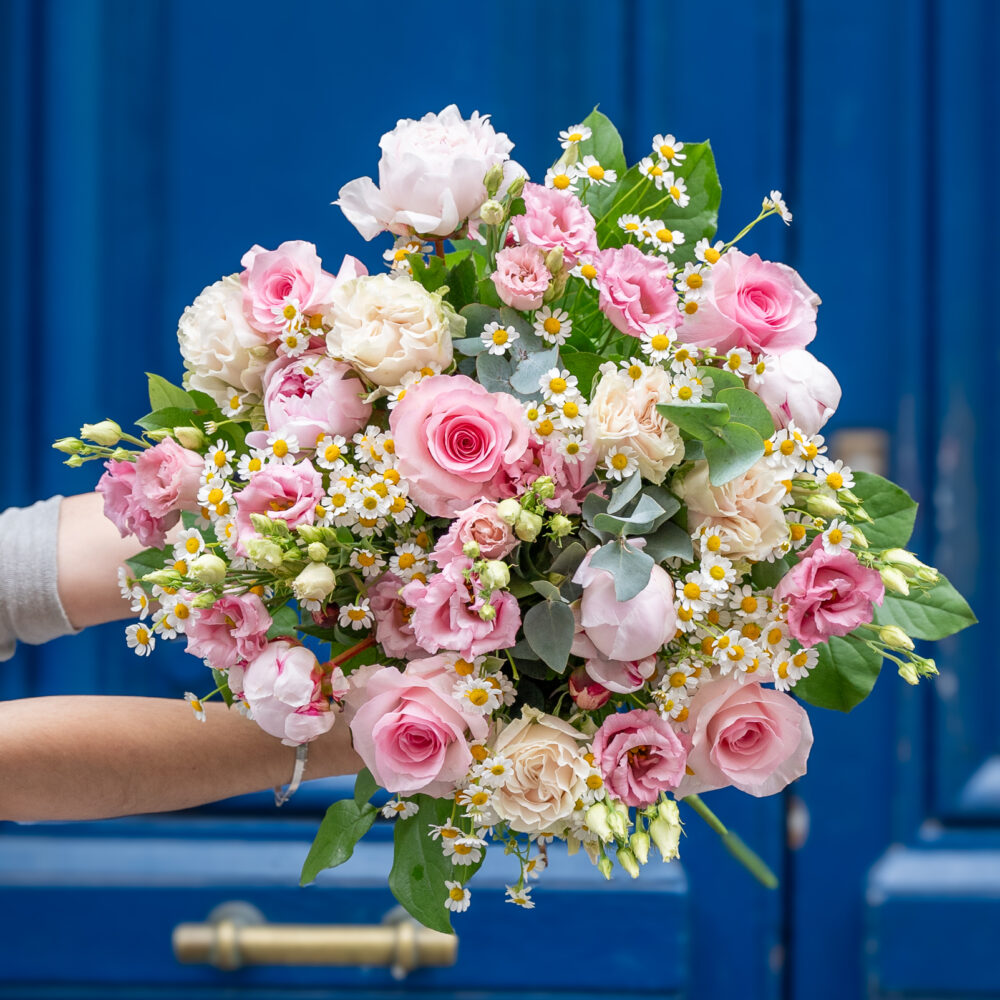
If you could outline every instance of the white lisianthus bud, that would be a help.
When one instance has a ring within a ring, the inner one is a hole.
[[[523,174],[519,174],[511,183],[508,188],[508,196],[512,199],[516,199],[522,194],[526,180],[526,176]]]
[[[632,852],[639,863],[643,865],[647,863],[650,846],[650,838],[648,834],[642,831],[636,831],[630,838],[629,845]]]
[[[863,532],[856,526],[852,526],[852,537],[851,541],[854,546],[864,549],[868,549],[870,547],[867,539]]]
[[[806,506],[809,512],[814,515],[826,518],[832,518],[846,515],[846,510],[833,498],[821,493],[809,495],[806,501]]]
[[[547,476],[541,476],[533,483],[533,487],[537,495],[543,499],[552,499],[555,495],[555,486],[551,477]]]
[[[602,875],[608,880],[612,879],[613,863],[605,854],[599,860],[597,866]]]
[[[919,682],[919,676],[914,664],[909,662],[900,665],[898,669],[899,676],[907,683],[915,687]]]
[[[636,857],[630,849],[626,847],[621,847],[617,853],[617,859],[622,868],[634,879],[639,877],[640,872]]]
[[[480,210],[480,215],[483,222],[487,225],[494,226],[498,226],[502,224],[504,220],[505,212],[503,205],[499,202],[492,198],[484,202]]]
[[[308,544],[307,552],[310,560],[317,562],[324,562],[329,554],[329,549],[321,542],[315,541]]]
[[[487,560],[479,572],[479,577],[484,587],[493,590],[505,588],[510,583],[510,573],[507,564],[499,560]]]
[[[905,596],[909,596],[909,586],[903,573],[891,566],[887,566],[880,571],[880,575],[887,590]]]
[[[93,441],[99,445],[109,447],[116,445],[122,437],[122,429],[116,422],[110,419],[106,419],[96,424],[84,424],[80,432],[81,437]]]
[[[210,592],[206,592],[196,595],[190,602],[191,606],[198,609],[205,609],[213,606],[217,596]]]
[[[135,453],[125,448],[119,447],[114,450],[111,456],[112,459],[118,461],[133,461],[135,458]]]
[[[496,608],[490,603],[486,603],[479,611],[479,615],[482,620],[488,622],[494,620],[496,616]]]
[[[76,438],[63,438],[54,442],[52,446],[55,449],[67,454],[77,454],[86,447],[82,441]]]
[[[273,541],[267,538],[248,538],[245,544],[247,556],[253,563],[262,568],[274,570],[281,566],[283,558],[282,548]]]
[[[883,558],[887,563],[900,567],[909,567],[915,569],[921,568],[924,565],[913,553],[901,548],[895,548],[884,551]]]
[[[940,575],[937,570],[932,567],[924,566],[916,571],[915,578],[921,582],[930,583],[937,583],[940,579]]]
[[[83,466],[84,460],[82,456],[78,454],[72,454],[65,462],[66,465],[73,468],[77,468]]]
[[[178,581],[178,574],[172,571],[166,570],[157,570],[142,576],[142,581],[152,585],[165,586],[174,586]]]
[[[173,429],[174,435],[179,443],[184,447],[193,450],[197,450],[203,447],[207,444],[207,439],[201,429],[193,426],[178,426]]]
[[[904,630],[897,626],[893,625],[888,625],[882,627],[879,631],[879,637],[881,641],[891,648],[903,650],[912,651],[915,647],[913,641]]]
[[[325,537],[323,528],[312,525],[300,525],[296,530],[299,537],[308,544],[316,542],[323,542]]]
[[[502,501],[496,505],[496,510],[497,516],[503,521],[509,525],[513,526],[517,521],[522,511],[520,503],[515,499],[511,498]]]
[[[468,540],[463,546],[463,554],[471,559],[477,559],[480,554],[480,547],[475,540]]]
[[[608,842],[614,838],[608,822],[608,809],[603,801],[598,801],[588,809],[585,816],[585,821],[588,828],[597,835],[601,841]]]
[[[156,442],[160,442],[173,435],[171,429],[165,428],[159,428],[154,430],[146,431],[144,436]]]
[[[514,526],[514,530],[517,537],[523,541],[530,542],[535,540],[541,530],[543,523],[541,516],[522,509]]]
[[[227,565],[223,559],[212,553],[205,553],[190,564],[189,569],[189,575],[195,579],[207,585],[214,585],[222,582],[225,578],[227,570]]]
[[[608,822],[614,836],[620,841],[624,841],[628,838],[629,818],[627,809],[615,802],[608,802]]]
[[[678,808],[675,801],[667,799],[659,804],[656,817],[650,824],[649,829],[650,836],[665,862],[679,857],[679,842],[681,831],[681,825]]]
[[[321,601],[332,592],[335,586],[335,575],[331,567],[324,563],[312,562],[301,571],[292,583],[293,591],[299,600]]]
[[[558,273],[562,267],[564,254],[562,247],[556,247],[546,253],[545,260],[545,267],[554,275]]]
[[[274,533],[274,522],[264,514],[255,513],[251,513],[250,516],[251,523],[256,531],[265,535],[270,535]]]
[[[559,538],[564,537],[572,532],[573,528],[572,522],[565,515],[557,514],[549,520],[549,530],[554,538]]]
[[[493,199],[499,190],[503,180],[503,165],[500,163],[494,163],[489,167],[484,177],[484,185],[487,191],[489,198]],[[482,209],[481,208],[480,214],[484,221],[488,222]],[[483,206],[483,210],[488,203],[490,202],[486,202]]]

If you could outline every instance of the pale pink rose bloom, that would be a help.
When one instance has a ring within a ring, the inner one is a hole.
[[[507,393],[491,393],[470,378],[460,375],[426,377],[408,390],[390,415],[390,426],[395,445],[399,472],[409,484],[411,499],[431,515],[454,517],[477,497],[495,497],[499,495],[494,481],[507,466],[517,461],[528,446],[530,431],[520,403]]]
[[[254,475],[250,482],[239,492],[235,494],[236,510],[235,522],[239,539],[237,550],[240,555],[245,555],[245,541],[258,535],[250,519],[252,513],[262,514],[273,520],[284,520],[290,529],[303,524],[313,525],[316,515],[316,507],[325,497],[322,476],[307,459],[294,465],[271,465]]]
[[[760,397],[767,407],[777,427],[783,428],[792,423],[807,436],[815,436],[836,411],[841,399],[841,386],[830,369],[805,350],[792,350],[769,359],[766,371],[761,375],[752,374],[746,385]]]
[[[508,159],[513,146],[506,134],[495,132],[487,117],[475,113],[466,121],[453,103],[438,114],[429,113],[420,120],[400,119],[394,130],[381,136],[378,187],[369,177],[357,178],[341,188],[336,203],[367,241],[386,230],[398,235],[421,234],[442,237],[451,236],[470,222],[470,230],[475,230],[480,208],[488,196],[483,178],[491,167],[502,164],[508,180],[523,170]]]
[[[525,214],[511,219],[511,229],[521,244],[529,244],[544,252],[561,247],[566,265],[573,267],[580,257],[597,254],[596,222],[589,210],[574,193],[529,183],[524,186],[522,197],[525,203]]]
[[[337,719],[329,697],[323,694],[322,685],[325,679],[333,684],[333,697],[338,700],[346,694],[347,684],[339,669],[330,674],[325,674],[313,653],[304,646],[282,640],[271,643],[246,666],[243,681],[243,694],[257,724],[268,733],[280,738],[284,745],[296,745],[309,742],[331,729]]]
[[[729,786],[758,797],[775,794],[806,772],[806,764],[813,737],[808,715],[792,697],[756,683],[741,685],[733,676],[705,683],[698,688],[689,706],[688,737],[691,743],[687,761],[689,772],[676,791],[677,798]]]
[[[463,711],[461,703],[453,697],[455,676],[443,667],[443,656],[410,661],[402,672],[392,667],[383,667],[367,674],[361,700],[350,724],[354,748],[381,787],[392,793],[408,795],[420,792],[436,797],[448,796],[473,763],[466,736],[484,740],[488,731],[488,722],[480,713]],[[352,692],[347,696],[351,701],[359,696]]]
[[[619,661],[642,660],[653,655],[676,634],[676,615],[673,598],[674,590],[671,578],[661,566],[653,565],[648,584],[640,593],[628,601],[620,602],[616,599],[614,579],[611,573],[591,566],[591,560],[598,547],[589,551],[573,577],[573,581],[584,588],[579,607],[579,619],[582,630],[602,658]]]
[[[417,643],[432,655],[442,649],[457,652],[466,659],[514,646],[521,619],[517,598],[505,591],[494,591],[489,602],[495,610],[495,617],[489,621],[482,620],[479,613],[486,603],[479,596],[471,597],[470,592],[477,595],[480,587],[476,573],[467,581],[463,572],[471,569],[473,560],[463,557],[447,564],[442,571],[431,576],[427,583],[414,579],[403,588],[401,595],[408,606],[413,608],[411,623]]]
[[[518,544],[512,528],[496,514],[496,501],[481,499],[459,512],[446,534],[439,538],[431,555],[434,562],[441,568],[454,559],[464,557],[464,546],[471,542],[477,543],[481,558],[489,560],[503,559]]]
[[[862,565],[852,552],[829,554],[818,535],[798,563],[783,577],[775,590],[775,602],[788,602],[789,608],[787,619],[791,635],[804,646],[811,647],[832,637],[847,635],[860,625],[873,621],[875,605],[883,604],[885,589],[879,573]]]
[[[748,256],[734,249],[724,254],[713,267],[697,312],[685,319],[680,335],[684,342],[724,353],[734,348],[745,348],[756,354],[764,353],[776,355],[804,347],[815,337],[817,308],[821,300],[805,283],[795,270],[784,264],[764,261],[757,255]]]
[[[194,511],[198,509],[197,496],[199,490],[204,460],[200,454],[182,447],[171,438],[167,438],[158,444],[139,453],[135,463],[136,478],[133,502],[141,505],[153,518],[164,518],[181,510]]]
[[[602,707],[611,698],[611,691],[591,678],[585,668],[579,666],[570,675],[568,679],[568,687],[570,695],[575,705],[583,711],[592,711]]]
[[[603,250],[595,258],[600,309],[619,331],[638,338],[645,332],[656,332],[681,325],[681,315],[669,263],[663,258],[645,254],[631,243],[622,247]]]
[[[536,439],[530,440],[526,449],[516,462],[505,466],[494,482],[498,499],[521,496],[538,477],[548,476],[552,479],[555,490],[554,496],[543,501],[547,509],[569,515],[579,514],[582,502],[589,493],[602,490],[602,484],[591,479],[597,460],[596,454],[592,448],[576,462],[568,461],[559,450],[557,442],[550,437],[543,442]]]
[[[646,807],[657,801],[661,793],[674,790],[685,776],[686,749],[676,732],[655,710],[635,710],[625,713],[615,713],[604,720],[594,737],[592,747],[598,769],[610,794],[628,807]]]
[[[496,256],[496,269],[490,276],[503,303],[517,310],[534,310],[541,307],[552,277],[544,262],[544,257],[538,249],[530,245],[523,245],[500,250]]]
[[[367,594],[375,621],[376,640],[388,656],[401,659],[426,656],[426,652],[416,641],[411,623],[412,610],[400,596],[405,581],[391,572],[385,572],[369,586]]]
[[[321,261],[313,244],[302,241],[285,241],[273,252],[255,244],[243,257],[241,262],[245,270],[240,275],[243,292],[243,309],[248,322],[256,329],[268,335],[268,340],[276,340],[285,328],[286,320],[281,311],[288,302],[294,300],[300,312],[307,315],[322,313],[330,303],[336,278],[322,269]]]
[[[203,659],[215,670],[228,670],[243,661],[252,660],[263,651],[267,643],[266,634],[272,623],[272,618],[260,598],[251,592],[240,595],[222,595],[211,607],[194,610],[186,623],[186,652]]]
[[[131,462],[109,459],[104,464],[106,469],[95,489],[104,498],[104,514],[116,527],[123,538],[133,534],[145,547],[161,547],[165,544],[166,533],[179,519],[179,513],[175,512],[164,518],[153,517],[144,507],[134,502],[136,475],[135,465]]]

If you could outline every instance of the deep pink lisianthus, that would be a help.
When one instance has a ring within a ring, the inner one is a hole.
[[[597,765],[609,793],[627,806],[644,807],[656,802],[661,793],[675,789],[684,777],[687,752],[681,739],[671,726],[654,710],[635,710],[608,716],[594,736],[593,751]]]
[[[574,193],[527,182],[522,195],[525,205],[525,214],[511,218],[511,229],[521,244],[529,244],[544,252],[560,247],[563,251],[565,263],[574,266],[580,256],[595,254],[598,249],[595,220],[589,210]]]
[[[455,675],[444,668],[444,656],[409,661],[403,672],[389,666],[369,671],[362,692],[351,692],[350,699],[361,701],[350,724],[355,749],[380,786],[393,793],[406,795],[420,792],[437,797],[447,795],[464,776],[473,759],[466,738],[484,739],[488,731],[488,722],[481,714],[463,711],[460,702],[453,697]]]
[[[464,556],[464,546],[470,542],[479,546],[481,558],[489,560],[502,559],[516,546],[517,540],[510,526],[497,515],[495,501],[483,499],[476,502],[459,512],[446,534],[439,538],[431,557],[440,568],[451,561]]]
[[[662,258],[644,254],[631,243],[621,247],[601,251],[595,258],[600,309],[617,329],[636,338],[647,332],[653,332],[678,326],[681,318],[670,265]]]
[[[498,497],[494,481],[503,470],[521,457],[528,445],[530,430],[520,404],[513,396],[502,392],[491,393],[470,378],[460,375],[427,377],[408,390],[392,412],[390,422],[400,473],[408,483],[412,500],[433,516],[455,516],[477,497]]]
[[[504,249],[497,253],[495,270],[490,277],[502,302],[516,310],[533,310],[541,307],[552,277],[545,264],[543,255],[535,246],[524,245]]]
[[[464,557],[448,563],[442,571],[431,576],[427,583],[414,579],[402,589],[402,599],[413,609],[412,626],[417,643],[431,654],[446,650],[457,652],[467,659],[514,645],[521,620],[517,598],[505,591],[494,591],[490,601],[496,614],[491,621],[484,620],[479,613],[486,603],[478,596],[479,582],[474,573],[467,582],[463,572],[472,568],[472,560]]]
[[[286,321],[281,311],[289,301],[295,301],[301,313],[308,315],[320,313],[329,305],[336,278],[324,270],[314,245],[304,241],[285,241],[273,252],[255,244],[243,257],[241,263],[245,269],[240,276],[243,293],[243,308],[247,321],[256,329],[268,335],[274,341],[284,330]]]
[[[254,659],[266,646],[266,634],[273,621],[260,598],[251,592],[240,595],[223,595],[211,607],[194,610],[187,622],[186,629],[187,643],[186,652],[204,659],[213,669],[227,670],[239,663]]]
[[[684,342],[698,346],[710,347],[721,353],[737,348],[745,348],[754,353],[779,354],[804,347],[815,337],[817,308],[821,300],[805,283],[795,270],[781,263],[764,261],[757,255],[748,256],[736,250],[730,250],[714,265],[697,311],[686,318],[680,336]]]
[[[753,683],[741,685],[733,676],[703,684],[696,692],[689,706],[688,729],[691,745],[687,761],[688,774],[681,783],[677,797],[730,786],[758,797],[775,794],[804,773],[813,737],[808,715],[796,701],[786,694]]]
[[[160,548],[164,545],[167,531],[176,524],[180,516],[176,511],[163,518],[154,517],[142,504],[136,502],[136,470],[133,462],[109,459],[105,464],[105,471],[95,489],[104,498],[104,514],[116,527],[123,538],[133,534],[143,546]]]
[[[411,623],[412,611],[399,594],[406,582],[392,572],[385,572],[369,588],[367,594],[375,623],[376,640],[388,656],[395,658],[423,657],[426,652],[416,641]]]
[[[195,511],[198,507],[197,500],[204,460],[198,453],[184,448],[168,437],[158,444],[140,453],[135,462],[136,477],[134,502],[142,505],[152,517],[162,518],[182,510]]]
[[[257,535],[249,516],[254,513],[261,514],[273,520],[284,520],[289,528],[314,524],[317,506],[325,497],[322,476],[307,459],[294,465],[270,465],[254,476],[242,491],[235,495],[237,510],[235,520],[239,540],[238,554],[245,555],[245,541]]]
[[[829,554],[823,546],[821,538],[817,536],[798,563],[783,577],[775,591],[775,601],[789,603],[788,624],[792,636],[804,646],[811,647],[834,636],[846,635],[862,624],[870,622],[874,615],[874,605],[881,605],[885,595],[884,585],[878,572],[862,565],[852,553]]]

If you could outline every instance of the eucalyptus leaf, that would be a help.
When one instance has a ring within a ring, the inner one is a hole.
[[[535,592],[547,600],[552,601],[561,602],[562,597],[558,587],[546,580],[533,580],[530,585]]]
[[[711,377],[713,384],[713,393],[729,388],[744,388],[744,381],[739,375],[728,369],[711,366],[697,366],[698,377],[703,380]]]
[[[526,641],[537,655],[556,673],[562,674],[566,669],[575,631],[575,621],[572,610],[565,604],[560,601],[546,600],[530,608],[525,615],[522,625]]]
[[[614,515],[606,513],[596,515],[593,520],[593,525],[596,529],[617,534],[629,532],[633,534],[643,534],[653,530],[671,514],[651,497],[642,493],[630,514]]]
[[[479,340],[479,336],[488,324],[492,322],[500,322],[500,310],[495,308],[475,303],[466,306],[460,310],[460,315],[466,319],[466,325],[467,339]]]
[[[745,424],[729,423],[722,430],[722,437],[705,440],[703,444],[709,467],[709,477],[712,486],[720,486],[747,472],[764,454],[764,442],[759,433]]]
[[[561,549],[552,561],[550,568],[550,572],[571,576],[575,573],[586,554],[586,550],[580,542],[572,541]]]
[[[729,409],[731,422],[743,424],[752,428],[765,440],[771,437],[775,432],[773,419],[764,402],[754,393],[742,387],[721,389],[714,397],[717,401],[726,405]]]
[[[795,696],[814,706],[848,712],[867,697],[879,675],[882,661],[882,656],[854,635],[843,637],[834,637],[819,646],[819,659],[815,668],[792,689]]]
[[[371,827],[377,815],[375,807],[369,804],[360,805],[352,798],[338,801],[328,808],[304,863],[300,878],[300,885],[309,884],[324,870],[344,863],[352,856],[355,846]]]
[[[477,378],[481,385],[490,392],[504,392],[518,396],[511,383],[511,379],[514,369],[510,359],[505,356],[492,355],[484,352],[478,355],[476,359],[476,366]]]
[[[530,354],[520,361],[512,375],[510,381],[515,392],[526,397],[536,395],[539,391],[541,379],[553,368],[559,367],[559,357],[558,348],[554,347],[548,350]]]
[[[854,473],[855,484],[851,491],[861,499],[863,507],[874,523],[862,525],[862,529],[870,548],[876,550],[906,546],[912,534],[918,507],[916,503],[904,489],[882,477],[871,473],[858,471]]]
[[[658,413],[688,435],[703,441],[717,438],[720,429],[729,421],[729,408],[722,403],[710,402],[696,402],[694,403],[658,404],[657,409]]]
[[[880,625],[897,625],[914,639],[939,640],[956,633],[977,622],[976,615],[962,596],[947,579],[942,576],[939,582],[929,589],[921,590],[913,587],[907,597],[887,591],[883,604],[875,609],[875,622]]]
[[[615,514],[628,504],[638,493],[642,485],[642,477],[637,475],[631,475],[624,480],[613,490],[606,509],[608,514]]]
[[[691,537],[684,529],[674,522],[669,520],[662,524],[653,532],[645,536],[646,544],[643,551],[658,563],[662,563],[666,558],[680,558],[686,561],[693,561],[693,545]]]
[[[479,337],[467,337],[451,341],[454,350],[466,357],[475,357],[488,349],[488,345]]]
[[[654,562],[653,558],[644,552],[630,545],[623,539],[616,539],[605,544],[592,556],[590,565],[597,569],[602,569],[612,574],[614,579],[616,599],[621,603],[630,600],[639,594],[648,584]]]

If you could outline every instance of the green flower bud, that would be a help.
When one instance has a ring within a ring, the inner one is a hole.
[[[163,569],[144,574],[141,581],[154,585],[170,587],[175,586],[179,581],[179,575],[175,572]]]
[[[265,515],[257,513],[250,513],[250,520],[255,530],[261,534],[266,536],[275,534],[275,522]]]
[[[613,834],[608,822],[608,808],[602,800],[589,807],[585,815],[586,826],[597,835],[600,840],[606,843],[613,839]]]
[[[555,484],[550,476],[540,476],[533,484],[533,488],[537,496],[543,499],[552,499],[555,495]]]
[[[210,592],[206,592],[196,595],[190,602],[192,607],[200,609],[208,608],[213,606],[216,599],[215,595]]]
[[[255,538],[251,537],[245,543],[245,548],[249,559],[258,566],[265,569],[275,570],[282,565],[283,553],[282,548],[269,538]]]
[[[681,824],[676,801],[668,799],[660,803],[655,819],[649,825],[649,835],[665,862],[679,857],[679,842],[681,831]]]
[[[300,525],[296,530],[299,537],[308,544],[324,542],[326,537],[324,528],[311,525]]]
[[[191,450],[197,450],[204,447],[207,443],[207,438],[201,429],[193,426],[179,426],[174,428],[174,435],[179,443],[184,447]]]
[[[568,280],[569,272],[565,269],[557,272],[543,294],[543,302],[548,303],[556,300],[564,294]]]
[[[573,531],[573,525],[569,518],[561,514],[557,514],[549,519],[549,530],[553,538],[559,538],[564,537]]]
[[[628,847],[621,847],[617,852],[617,859],[622,868],[634,879],[639,877],[639,866],[636,857]]]
[[[325,562],[329,553],[329,550],[326,545],[318,541],[314,541],[309,544],[307,550],[309,559],[315,562]]]
[[[509,186],[507,193],[509,198],[514,199],[518,198],[522,193],[525,185],[526,179],[525,175],[521,174],[514,178],[514,179]]]
[[[522,511],[521,506],[518,500],[511,498],[502,501],[496,505],[496,510],[497,516],[507,524],[513,526],[517,521]]]
[[[886,550],[883,554],[884,561],[894,566],[902,568],[907,567],[914,569],[918,569],[925,565],[911,552],[901,548],[894,548]]]
[[[503,166],[499,162],[491,166],[487,171],[484,178],[484,182],[489,198],[493,199],[498,191],[503,181]]]
[[[543,526],[542,516],[523,510],[520,513],[514,526],[514,531],[517,537],[523,541],[530,542],[534,541],[537,537]]]
[[[647,863],[650,846],[650,838],[648,834],[643,831],[637,831],[631,835],[629,843],[630,848],[639,863],[643,865]]]
[[[210,586],[220,584],[225,578],[228,566],[223,559],[212,553],[205,553],[195,560],[189,565],[189,575],[200,582]]]
[[[608,805],[608,823],[616,839],[620,841],[625,841],[628,836],[628,830],[630,823],[627,809],[618,803],[610,802]]]
[[[492,591],[504,588],[510,583],[510,572],[507,564],[499,560],[488,560],[479,572],[479,578],[484,587]]]
[[[463,554],[471,559],[477,559],[480,554],[480,548],[477,542],[470,540],[463,545]]]
[[[84,424],[80,432],[81,437],[93,441],[99,445],[107,447],[111,447],[118,444],[122,436],[122,429],[114,420],[106,419],[96,424]]]
[[[879,631],[879,639],[888,646],[895,649],[911,651],[915,648],[913,641],[904,630],[895,625],[885,625]]]
[[[562,247],[556,247],[546,253],[545,260],[545,267],[555,276],[561,269],[563,265],[564,252]]]
[[[919,682],[919,676],[916,667],[910,661],[900,665],[898,669],[899,676],[907,683],[915,687]]]
[[[78,453],[86,447],[82,441],[76,438],[70,438],[69,437],[59,439],[52,444],[52,448],[64,453],[73,455]]]
[[[853,506],[862,506],[863,502],[854,492],[847,488],[843,488],[837,492],[840,497]]]
[[[146,431],[144,436],[158,443],[172,436],[171,430],[167,428],[158,428],[158,429]]]
[[[856,526],[852,526],[852,545],[864,549],[868,549],[869,545],[868,541],[861,529]]]
[[[938,571],[932,567],[924,566],[916,571],[915,578],[919,581],[927,583],[937,583],[940,579],[940,575]]]
[[[135,457],[134,453],[128,449],[121,447],[114,449],[111,458],[117,461],[133,461]]]
[[[502,224],[506,214],[503,205],[492,198],[483,203],[480,209],[480,217],[485,224],[491,226],[498,226]]]
[[[335,575],[331,567],[321,562],[311,562],[301,571],[292,583],[293,591],[299,600],[321,601],[331,593],[335,586]]]
[[[73,454],[63,463],[70,467],[75,468],[81,467],[84,463],[84,458],[78,454]]]
[[[907,597],[909,593],[909,587],[905,577],[902,572],[891,566],[887,566],[880,571],[880,575],[887,590]]]
[[[496,608],[491,603],[487,603],[480,609],[479,614],[481,620],[489,622],[495,619],[496,615]]]
[[[814,515],[826,518],[832,518],[845,515],[846,511],[834,498],[822,493],[809,495],[806,501],[807,510]]]

